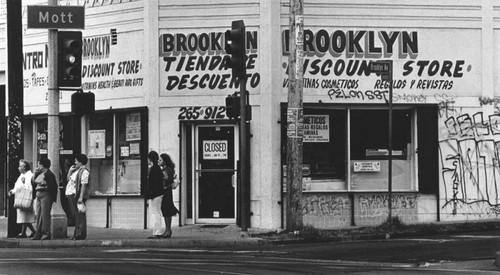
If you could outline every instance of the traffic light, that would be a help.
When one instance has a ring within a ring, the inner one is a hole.
[[[226,113],[227,117],[234,119],[238,119],[240,115],[241,111],[240,110],[240,96],[236,94],[232,94],[234,95],[228,95],[226,98]]]
[[[227,54],[232,56],[226,56],[225,58],[227,67],[232,69],[232,76],[242,79],[246,78],[246,70],[245,59],[246,55],[245,44],[245,33],[246,35],[245,26],[243,20],[236,21],[232,21],[232,29],[225,32],[225,50]]]
[[[80,87],[82,82],[82,33],[79,31],[58,31],[58,77],[58,87]]]
[[[92,92],[85,93],[81,91],[78,92],[74,93],[73,93],[71,97],[71,110],[73,114],[80,115],[90,114],[94,113],[95,109],[95,96]]]

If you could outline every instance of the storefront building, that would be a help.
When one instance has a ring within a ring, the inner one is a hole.
[[[314,0],[304,2],[304,135],[302,204],[304,223],[320,228],[338,228],[356,225],[378,225],[388,217],[388,118],[389,84],[370,71],[370,61],[393,60],[392,213],[406,223],[498,219],[500,195],[498,105],[500,30],[500,6],[492,1],[397,1],[356,1],[352,3]],[[96,226],[139,228],[150,227],[148,204],[142,195],[147,179],[147,152],[153,150],[172,155],[182,185],[174,191],[174,200],[181,213],[174,218],[174,225],[214,223],[233,224],[238,222],[239,204],[238,181],[239,137],[237,124],[225,115],[225,97],[240,89],[224,63],[224,33],[234,20],[244,20],[246,25],[248,89],[252,109],[250,153],[250,227],[271,229],[284,227],[286,210],[286,106],[288,87],[288,1],[253,0],[239,1],[172,1],[162,0],[84,1],[70,0],[59,4],[84,5],[86,15],[83,33],[83,89],[96,95],[96,114],[77,118],[71,115],[71,92],[62,91],[60,97],[61,127],[61,169],[74,152],[88,153],[92,184],[88,223]],[[26,29],[24,35],[25,158],[35,161],[47,153],[47,31]],[[0,58],[0,86],[7,72],[5,58]],[[0,36],[0,55],[6,56],[4,36]],[[24,5],[45,3],[33,0],[23,1]]]

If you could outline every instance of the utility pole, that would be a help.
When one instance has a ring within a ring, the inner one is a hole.
[[[24,153],[23,134],[24,107],[23,100],[23,71],[22,66],[23,56],[22,51],[23,47],[22,38],[22,5],[20,0],[6,0],[7,20],[7,34],[8,68],[7,72],[8,76],[8,127],[9,145],[8,152],[7,191],[13,188],[19,174],[18,168],[19,162],[23,157]],[[16,209],[13,208],[14,200],[12,196],[8,201],[8,228],[7,237],[15,237],[21,232],[21,228],[16,222]],[[3,100],[0,104],[6,104]]]
[[[289,80],[287,114],[287,144],[286,157],[287,167],[286,171],[287,179],[287,196],[286,229],[290,231],[300,230],[303,226],[302,216],[302,176],[303,154],[303,49],[304,45],[303,28],[303,0],[290,0],[289,25],[289,43],[290,47],[289,56],[289,65],[288,74]]]
[[[388,78],[389,84],[389,91],[388,114],[388,151],[389,149],[388,156],[388,198],[388,221],[392,224],[392,158],[393,144],[392,146],[393,118],[393,60],[388,60],[389,68]]]
[[[48,47],[49,51],[48,58],[48,138],[48,157],[51,161],[51,171],[55,174],[57,183],[59,183],[60,174],[59,155],[60,134],[59,107],[59,89],[57,77],[57,60],[58,54],[57,43],[58,29],[48,29]],[[56,203],[53,205],[51,213],[51,230],[52,238],[56,239],[61,238],[67,238],[67,219],[65,214],[62,209],[60,202],[60,191],[58,187],[58,191]],[[57,6],[57,0],[48,0],[48,6]]]
[[[392,146],[393,118],[393,60],[382,60],[380,61],[375,61],[370,63],[370,69],[372,73],[376,73],[380,75],[382,81],[387,81],[389,84],[389,97],[387,101],[388,105],[388,222],[392,222],[392,158],[393,144]]]

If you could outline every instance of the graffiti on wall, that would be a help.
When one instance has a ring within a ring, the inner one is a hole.
[[[453,99],[448,99],[445,104],[440,104],[441,132],[441,137],[445,137],[439,143],[439,150],[441,166],[442,187],[441,192],[444,202],[441,206],[445,214],[458,215],[472,215],[480,217],[497,217],[500,213],[500,175],[499,171],[500,149],[500,114],[496,106],[498,101],[480,97],[480,105],[494,105],[495,111],[489,115],[482,111],[466,113],[463,108],[455,109],[450,103]]]
[[[362,218],[366,218],[387,217],[389,209],[388,208],[388,195],[384,194],[379,194],[375,195],[360,195],[358,199],[359,203],[359,216]],[[414,213],[417,209],[417,195],[411,195],[393,194],[392,197],[392,207],[391,207],[393,215],[401,216],[402,218],[407,217],[411,217],[415,216]]]
[[[345,216],[349,215],[350,208],[350,204],[349,199],[340,196],[330,195],[313,195],[311,196],[304,196],[304,200],[302,206],[304,215],[323,216]]]

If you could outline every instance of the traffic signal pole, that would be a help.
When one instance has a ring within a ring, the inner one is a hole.
[[[48,29],[48,48],[49,52],[48,57],[48,138],[48,157],[51,161],[51,171],[55,174],[57,183],[59,183],[60,175],[59,153],[60,135],[59,104],[59,90],[57,78],[58,76],[57,64],[58,50],[57,46],[58,36],[58,29]],[[60,199],[57,199],[52,208],[51,215],[51,230],[52,238],[56,239],[63,238],[67,238],[67,218],[61,207]],[[57,6],[57,0],[48,0],[48,6]],[[60,198],[60,191],[58,187],[57,198]]]
[[[246,36],[246,30],[243,20],[232,21],[232,29],[225,32],[225,50],[227,54],[232,55],[225,58],[225,63],[227,67],[232,69],[232,74],[233,78],[237,78],[240,88],[240,110],[239,131],[240,135],[239,139],[240,177],[241,181],[239,193],[239,210],[240,226],[242,231],[247,232],[250,225],[250,141],[249,130],[250,112],[246,110],[249,108],[248,103],[248,93],[246,89]],[[231,109],[234,114],[230,114],[237,118],[237,112],[233,105]],[[226,102],[233,102],[230,100],[226,99]]]
[[[22,62],[23,58],[22,51],[22,1],[14,0],[6,0],[7,18],[7,34],[8,68],[7,70],[8,80],[8,153],[7,159],[8,165],[6,191],[12,190],[19,175],[18,167],[19,161],[23,158],[24,152],[23,123],[24,119],[23,75]],[[14,200],[12,196],[8,200],[7,208],[8,212],[8,220],[7,237],[16,237],[21,231],[21,227],[16,221],[16,209],[13,208]],[[2,119],[4,119],[5,113],[2,113]],[[3,100],[0,104],[6,104]],[[4,142],[1,146],[7,146]]]

